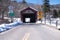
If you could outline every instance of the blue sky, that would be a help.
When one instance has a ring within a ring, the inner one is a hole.
[[[40,4],[44,3],[43,2],[43,0],[25,0],[29,3]],[[50,4],[60,4],[60,0],[50,0]],[[18,2],[23,1],[21,0],[15,0]]]

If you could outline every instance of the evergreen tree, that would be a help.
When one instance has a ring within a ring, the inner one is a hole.
[[[49,0],[43,0],[43,9],[45,19],[50,10],[50,7]]]
[[[58,12],[58,17],[60,17],[60,9]]]
[[[53,10],[54,13],[53,16],[55,18],[59,17],[58,16],[58,14],[56,10]]]
[[[24,0],[21,1],[24,3],[26,3],[26,1]]]
[[[50,7],[49,0],[44,0],[43,3],[43,9],[44,13],[49,12],[50,11]]]
[[[46,22],[47,13],[49,16],[48,18],[50,19],[50,14],[48,14],[50,10],[50,7],[49,0],[43,0],[43,9],[45,20],[45,24]]]
[[[43,0],[43,9],[45,20],[47,15],[47,14],[49,15],[51,14],[48,14],[50,11],[50,7],[49,0]]]
[[[0,0],[1,3],[2,0]]]

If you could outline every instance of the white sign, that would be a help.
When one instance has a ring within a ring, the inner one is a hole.
[[[8,10],[13,10],[13,6],[10,5],[8,8],[10,9]]]

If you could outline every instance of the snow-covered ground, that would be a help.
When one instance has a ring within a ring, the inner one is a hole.
[[[13,21],[13,23],[6,24],[5,23],[0,25],[0,32],[4,32],[4,31],[8,30],[16,26],[18,26],[19,24],[22,24],[21,19],[20,18],[13,18],[14,21]],[[55,19],[55,18],[51,18],[51,23],[50,20],[46,19],[46,23],[47,25],[54,26],[55,28],[60,29],[60,18]],[[45,24],[45,19],[44,18],[42,19],[42,23],[44,23]],[[37,23],[41,23],[41,21],[38,21],[36,22],[36,25]],[[9,21],[11,21],[11,19],[9,18]],[[56,26],[56,21],[57,21],[57,26]],[[7,18],[4,18],[7,19]],[[30,19],[29,20],[27,19],[29,21]],[[57,20],[58,20],[58,21]]]
[[[21,24],[23,23],[20,21],[20,18],[14,18],[13,21],[14,19],[13,23],[5,24],[5,23],[0,25],[0,32],[3,32],[12,28]]]
[[[47,19],[46,20],[46,24],[56,28],[59,29],[60,29],[60,18],[51,18],[51,21]],[[42,22],[44,25],[45,23],[45,19],[43,17]],[[37,23],[41,23],[41,21],[37,21]]]

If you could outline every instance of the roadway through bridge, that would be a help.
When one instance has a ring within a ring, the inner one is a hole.
[[[34,25],[36,24],[31,25],[33,24],[26,25],[28,24],[24,25],[20,25],[14,28],[12,28],[12,29],[2,33],[0,33],[0,40],[60,40],[60,31],[54,28],[50,27],[46,26],[48,25],[38,24]]]

